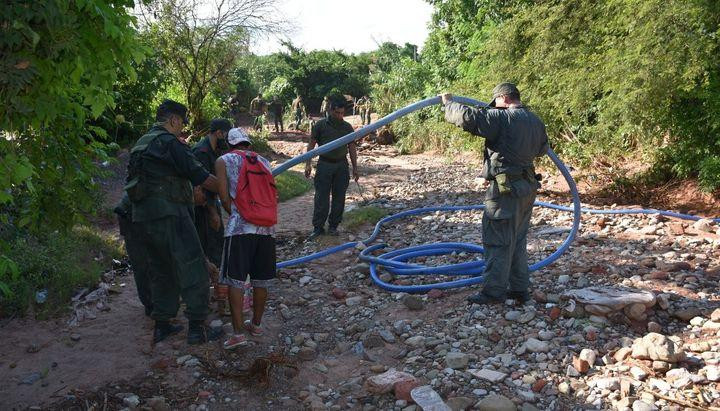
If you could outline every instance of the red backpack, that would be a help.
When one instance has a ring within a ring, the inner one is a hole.
[[[235,150],[231,152],[244,158],[239,171],[237,188],[234,203],[241,216],[247,221],[258,226],[268,227],[277,224],[277,190],[273,176],[259,160],[255,152]]]

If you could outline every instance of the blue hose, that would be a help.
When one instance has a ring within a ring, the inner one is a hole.
[[[376,256],[371,254],[388,246],[384,244],[368,246],[376,240],[383,225],[389,222],[407,217],[439,211],[464,211],[484,209],[485,205],[469,205],[465,206],[445,206],[427,207],[409,210],[385,217],[377,223],[372,234],[366,240],[345,243],[313,254],[278,263],[277,269],[302,264],[338,252],[352,248],[364,248],[360,254],[360,260],[369,264],[372,281],[382,288],[394,292],[421,293],[434,289],[444,289],[462,287],[482,283],[485,263],[482,259],[461,263],[430,267],[407,263],[412,258],[427,256],[446,255],[459,252],[482,254],[483,248],[474,244],[450,242],[421,245],[395,250]],[[576,184],[569,171],[552,150],[548,149],[547,154],[559,170],[569,185],[573,203],[571,207],[536,201],[535,205],[573,213],[573,223],[570,232],[558,249],[544,259],[529,266],[529,271],[536,271],[553,263],[568,250],[579,229],[582,212],[594,214],[656,214],[690,220],[699,220],[700,217],[668,211],[649,209],[623,209],[603,210],[582,208]],[[418,102],[396,111],[371,124],[332,142],[321,146],[285,162],[273,170],[273,175],[277,175],[302,162],[363,137],[399,118],[422,108],[441,103],[440,97],[433,97]],[[380,266],[393,275],[433,275],[464,276],[468,277],[444,282],[416,285],[396,285],[382,281],[377,274]],[[453,96],[453,100],[467,105],[486,106],[487,104],[467,97]],[[720,218],[712,220],[720,222]]]

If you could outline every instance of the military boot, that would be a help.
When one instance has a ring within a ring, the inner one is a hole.
[[[183,330],[183,326],[179,325],[174,325],[167,321],[156,321],[154,330],[153,339],[153,343],[157,343],[162,341],[171,336],[178,333]]]
[[[190,345],[196,345],[205,343],[211,341],[217,340],[223,335],[222,329],[213,329],[205,325],[205,321],[190,321],[187,337],[187,343]]]

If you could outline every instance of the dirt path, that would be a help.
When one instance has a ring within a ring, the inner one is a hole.
[[[132,381],[156,370],[170,371],[168,378],[181,386],[191,386],[195,379],[188,368],[177,367],[176,358],[179,351],[196,354],[201,350],[186,347],[182,338],[176,337],[167,344],[151,347],[152,321],[143,314],[142,306],[136,297],[136,290],[130,271],[118,270],[116,279],[110,284],[119,292],[111,294],[102,310],[92,309],[90,315],[76,326],[68,325],[73,317],[69,316],[45,322],[30,320],[12,320],[3,327],[0,342],[0,398],[4,399],[0,409],[24,409],[28,407],[63,403],[80,393],[100,390],[106,384],[121,381]],[[379,184],[391,184],[404,178],[417,167],[401,158],[391,149],[365,153],[361,157],[362,187],[369,192]],[[283,239],[304,237],[309,231],[312,212],[313,190],[281,204],[279,212],[279,236]],[[305,150],[304,133],[271,134],[270,145],[283,157],[297,155]],[[127,153],[123,151],[109,171],[116,176],[103,182],[109,207],[120,199]],[[265,322],[270,336],[283,320],[271,306]],[[357,185],[353,184],[349,190],[347,206],[359,203],[364,200]],[[377,172],[392,166],[396,172],[390,177]],[[318,267],[332,266],[336,261],[330,259],[320,263]],[[260,342],[272,343],[273,338],[265,336]],[[179,314],[179,323],[185,322]],[[106,227],[115,231],[117,227]]]

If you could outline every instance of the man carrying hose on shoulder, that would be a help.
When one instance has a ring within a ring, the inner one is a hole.
[[[533,165],[533,160],[546,154],[548,147],[548,140],[544,123],[521,103],[519,90],[513,83],[501,83],[493,89],[493,99],[488,107],[482,108],[469,107],[452,101],[452,94],[445,93],[441,95],[445,110],[445,119],[472,134],[485,138],[485,149],[482,176],[490,182],[485,198],[485,207],[482,224],[485,261],[484,286],[481,292],[469,297],[469,303],[488,304],[503,302],[508,297],[524,302],[529,299],[529,275],[527,251],[527,235],[534,202],[539,184]]]

